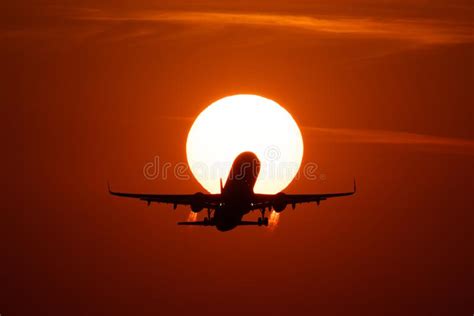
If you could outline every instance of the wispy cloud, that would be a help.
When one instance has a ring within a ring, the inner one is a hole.
[[[116,11],[112,10],[66,7],[49,7],[45,14],[38,18],[33,26],[28,20],[23,24],[17,21],[13,26],[6,25],[0,32],[0,38],[33,38],[66,37],[81,38],[98,34],[109,35],[115,40],[153,36],[157,34],[161,34],[159,24],[166,23],[170,25],[176,24],[198,26],[244,26],[271,29],[277,31],[299,31],[311,35],[326,35],[344,38],[367,38],[397,40],[404,41],[418,45],[433,44],[452,44],[474,41],[473,28],[473,23],[419,18],[375,18],[371,16],[347,16],[327,15],[323,16],[245,12],[185,11],[156,10],[136,11]],[[120,35],[111,32],[115,26],[119,26]]]
[[[93,10],[81,10],[76,14],[75,19],[116,22],[139,21],[169,23],[208,24],[229,25],[243,25],[306,30],[310,32],[353,35],[414,41],[419,43],[430,44],[456,43],[473,41],[472,25],[442,21],[422,19],[384,19],[333,17],[326,17],[320,18],[311,16],[250,13],[208,12],[166,11],[145,11],[130,13],[116,13]]]
[[[166,120],[181,121],[188,121],[192,122],[193,121],[193,117],[189,116],[160,116],[159,118]]]
[[[301,126],[302,130],[312,133],[317,136],[319,141],[324,142],[352,143],[367,144],[398,145],[429,146],[456,152],[465,154],[474,155],[474,140],[469,139],[446,137],[423,134],[418,133],[394,131],[370,129],[327,128],[310,126]],[[187,121],[191,123],[194,117],[188,116],[161,116],[161,119]]]
[[[474,155],[474,140],[455,138],[434,136],[430,135],[406,132],[402,132],[382,130],[354,129],[330,128],[325,128],[305,126],[304,129],[318,134],[319,140],[323,141],[374,144],[401,145],[412,145],[436,147],[467,154]]]

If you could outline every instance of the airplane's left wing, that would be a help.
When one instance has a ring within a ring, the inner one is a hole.
[[[163,203],[172,204],[175,208],[179,205],[187,205],[191,206],[194,205],[205,208],[215,209],[219,205],[220,201],[220,194],[206,194],[202,193],[188,194],[152,194],[130,193],[112,191],[109,185],[109,193],[112,195],[121,197],[134,198],[147,202],[149,206],[151,202]]]

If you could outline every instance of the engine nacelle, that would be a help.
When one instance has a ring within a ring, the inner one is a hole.
[[[204,209],[204,205],[203,200],[204,194],[200,192],[198,192],[194,194],[191,204],[191,211],[195,213],[198,213]]]
[[[273,209],[278,213],[282,212],[286,208],[287,204],[286,194],[282,193],[278,193],[274,199],[272,205],[273,203]]]

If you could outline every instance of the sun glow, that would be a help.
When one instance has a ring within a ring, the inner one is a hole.
[[[219,193],[220,189],[219,182],[221,178],[225,181],[229,173],[232,163],[239,153],[246,151],[251,151],[255,153],[261,162],[261,169],[254,189],[256,193],[263,193],[272,194],[283,190],[295,177],[301,164],[303,153],[303,143],[302,136],[297,124],[289,113],[282,107],[272,100],[255,95],[235,95],[220,99],[207,107],[195,120],[188,135],[186,148],[188,163],[193,174],[203,187],[211,193]]]

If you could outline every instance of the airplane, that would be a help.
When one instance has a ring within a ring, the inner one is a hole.
[[[208,226],[215,226],[218,230],[223,232],[231,230],[239,226],[255,225],[260,226],[268,226],[268,217],[265,217],[265,210],[281,213],[290,204],[294,210],[298,203],[316,202],[318,206],[321,201],[331,198],[353,195],[356,191],[355,178],[352,192],[317,194],[286,194],[282,192],[275,194],[262,194],[254,193],[254,188],[260,168],[260,161],[253,152],[242,152],[234,161],[224,187],[220,179],[220,194],[207,194],[203,193],[170,195],[164,194],[144,194],[116,192],[108,188],[111,195],[130,198],[135,198],[147,202],[148,206],[152,202],[172,204],[174,210],[179,205],[190,206],[192,212],[198,213],[207,208],[207,215],[203,221],[185,222],[178,222],[177,225]],[[243,216],[254,210],[260,210],[261,214],[257,221],[244,221]]]

